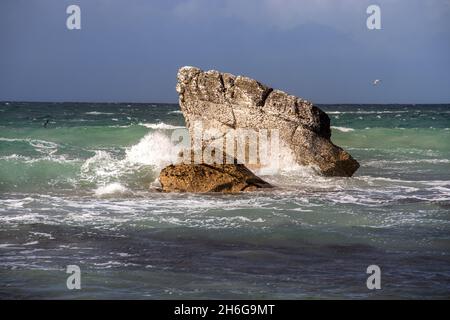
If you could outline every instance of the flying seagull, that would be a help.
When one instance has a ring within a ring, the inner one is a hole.
[[[379,84],[381,81],[380,79],[375,79],[372,84],[375,86]]]

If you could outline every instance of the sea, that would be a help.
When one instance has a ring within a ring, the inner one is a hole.
[[[0,299],[446,299],[450,298],[450,105],[319,105],[331,118],[333,142],[347,150],[362,165],[353,177],[323,177],[312,168],[293,164],[282,166],[278,172],[261,177],[277,187],[271,190],[235,194],[219,194],[163,193],[158,191],[158,174],[164,166],[174,161],[179,145],[171,139],[173,131],[186,126],[178,104],[142,103],[94,103],[0,102]],[[70,266],[79,267],[80,290],[67,285],[73,274]],[[375,275],[379,281],[378,289],[373,286]]]

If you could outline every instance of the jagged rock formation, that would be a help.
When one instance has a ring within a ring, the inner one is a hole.
[[[180,163],[182,164],[170,165],[164,168],[161,172],[159,178],[163,191],[168,192],[218,192],[235,193],[243,191],[254,191],[261,188],[271,188],[271,185],[255,175],[242,164],[216,164],[212,165],[206,164],[194,164]]]
[[[326,113],[307,101],[279,90],[275,90],[247,77],[233,75],[212,70],[206,72],[194,67],[182,67],[178,73],[177,91],[179,95],[179,103],[191,135],[194,128],[193,122],[202,121],[204,129],[214,128],[224,132],[231,129],[248,128],[257,130],[266,129],[278,129],[280,139],[283,144],[291,149],[297,162],[302,165],[315,165],[326,176],[351,176],[359,167],[358,162],[352,158],[350,154],[331,142],[330,120]]]

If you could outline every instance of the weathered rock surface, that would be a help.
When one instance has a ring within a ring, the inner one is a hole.
[[[193,123],[201,120],[205,129],[212,128],[224,131],[231,129],[248,128],[257,130],[266,129],[278,129],[281,142],[292,150],[296,161],[302,165],[313,165],[319,168],[324,175],[333,176],[351,176],[359,167],[358,162],[352,158],[350,154],[331,142],[330,120],[326,113],[307,101],[279,90],[275,90],[247,77],[233,75],[216,71],[203,71],[194,67],[184,67],[179,70],[177,88],[180,106],[191,134],[193,129]]]
[[[194,164],[183,163],[179,164],[166,166],[161,172],[159,178],[163,191],[168,192],[219,192],[234,193],[244,191],[254,191],[261,188],[271,188],[271,185],[255,175],[242,164],[217,164],[213,165],[205,164]]]

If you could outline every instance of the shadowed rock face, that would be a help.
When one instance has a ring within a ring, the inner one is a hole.
[[[216,164],[212,165],[206,164],[189,164],[184,163],[180,164],[167,166],[161,172],[159,178],[163,191],[168,192],[216,192],[235,193],[243,191],[254,191],[261,188],[273,188],[270,184],[261,179],[254,174],[242,164]]]
[[[316,165],[325,176],[350,176],[358,169],[359,164],[345,151],[331,142],[330,120],[327,114],[309,102],[279,90],[275,90],[247,77],[233,75],[212,70],[206,72],[194,67],[184,67],[179,70],[177,88],[180,106],[191,134],[193,130],[193,123],[201,120],[205,129],[216,129],[224,131],[231,129],[247,128],[256,130],[265,129],[278,129],[280,140],[291,149],[297,162],[302,165]]]

